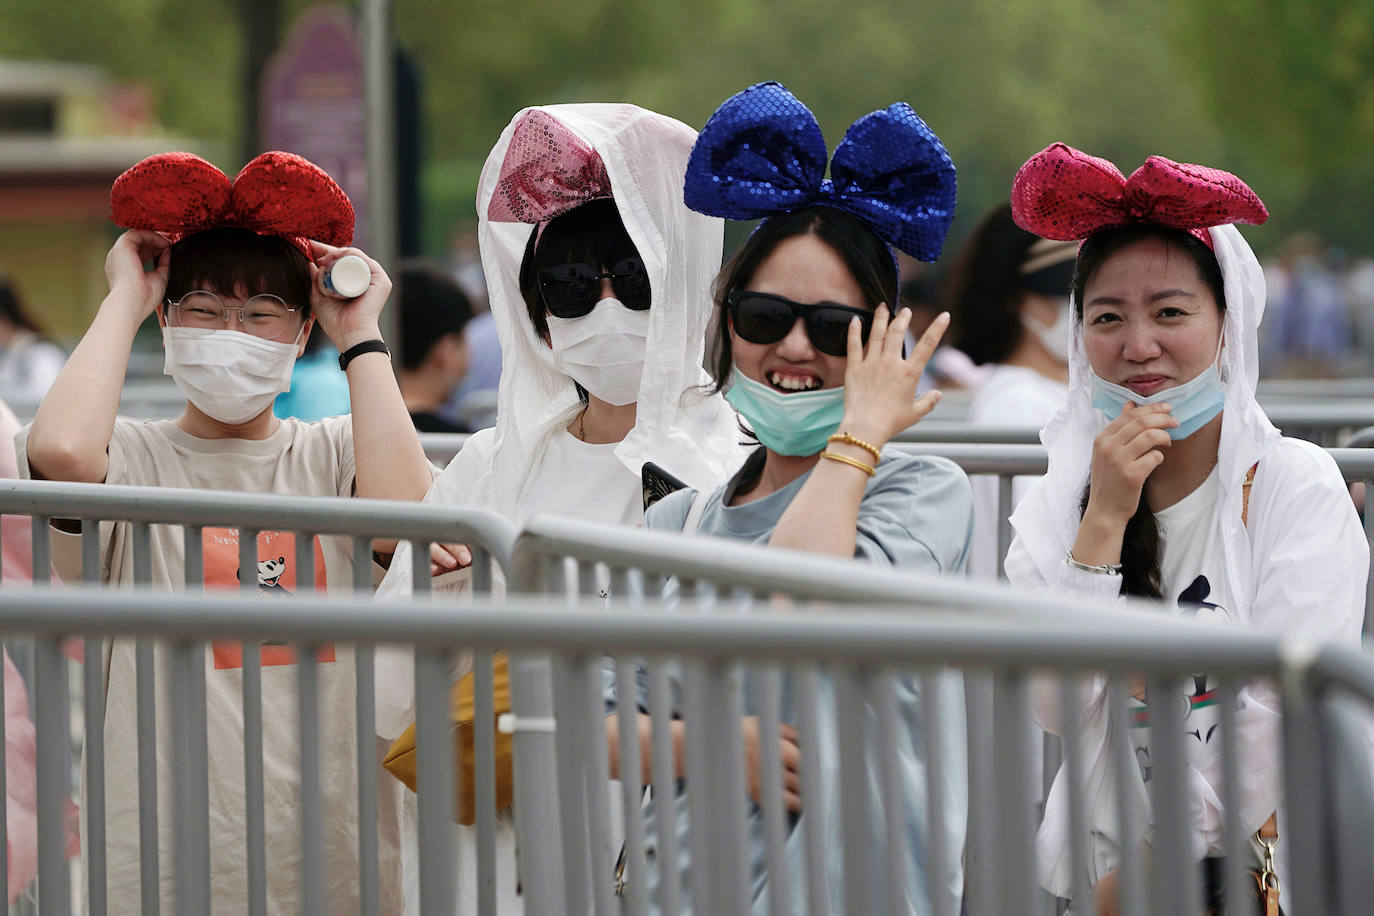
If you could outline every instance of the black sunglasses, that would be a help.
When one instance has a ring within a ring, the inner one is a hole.
[[[821,352],[834,356],[846,356],[850,320],[857,316],[861,322],[861,340],[866,344],[873,317],[872,311],[826,302],[811,304],[798,303],[779,296],[746,290],[735,290],[728,295],[727,300],[733,329],[743,340],[757,344],[773,344],[785,338],[799,318],[803,319],[807,334],[813,346]]]
[[[582,317],[590,313],[600,298],[600,284],[602,279],[610,279],[616,296],[625,307],[634,310],[646,310],[650,308],[651,294],[649,278],[642,260],[637,257],[629,257],[616,262],[608,272],[601,272],[585,263],[569,263],[539,270],[538,277],[541,296],[550,314],[567,319]]]

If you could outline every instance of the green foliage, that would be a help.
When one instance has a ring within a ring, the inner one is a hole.
[[[943,138],[959,166],[961,203],[955,236],[967,231],[987,208],[1004,199],[1014,170],[1028,155],[1059,138],[1113,160],[1127,173],[1152,153],[1229,168],[1253,183],[1276,216],[1258,244],[1277,243],[1278,231],[1304,224],[1368,248],[1365,213],[1374,202],[1374,171],[1364,152],[1374,145],[1374,0],[1319,0],[1282,4],[1237,0],[1175,0],[1146,4],[1114,0],[1042,0],[1034,5],[978,0],[835,2],[831,0],[696,0],[668,4],[649,0],[523,0],[519,4],[451,0],[394,0],[395,36],[421,66],[426,122],[426,236],[429,249],[443,248],[450,220],[468,218],[479,165],[510,116],[526,105],[578,101],[632,101],[699,126],[722,99],[758,79],[781,79],[815,111],[832,147],[855,117],[897,99],[907,99]],[[0,55],[98,63],[122,79],[145,79],[157,87],[161,116],[171,131],[235,145],[240,124],[243,16],[279,6],[283,30],[308,0],[258,4],[248,0],[121,0],[117,3],[76,0],[62,5],[0,0]]]

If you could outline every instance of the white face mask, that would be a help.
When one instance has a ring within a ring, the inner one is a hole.
[[[271,405],[277,394],[288,390],[299,344],[267,340],[242,332],[225,329],[203,329],[166,326],[162,328],[165,353],[164,374],[169,375],[190,401],[207,416],[229,425],[241,424],[259,415]]]
[[[1047,325],[1023,311],[1020,312],[1020,320],[1025,329],[1035,334],[1045,348],[1056,360],[1067,365],[1071,332],[1070,301],[1065,298],[1053,323]]]
[[[565,319],[550,315],[547,319],[555,368],[577,381],[591,394],[612,405],[621,406],[636,402],[638,397],[648,335],[650,312],[626,309],[617,298],[601,299],[589,314],[579,318]]]

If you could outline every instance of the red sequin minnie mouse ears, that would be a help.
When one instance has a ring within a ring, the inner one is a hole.
[[[335,246],[350,244],[356,215],[346,194],[326,172],[302,157],[288,152],[268,151],[256,157],[244,167],[232,182],[222,171],[200,157],[184,152],[163,153],[141,160],[118,177],[111,190],[111,220],[123,228],[156,230],[174,240],[214,227],[242,227],[262,234],[286,237],[310,256],[309,239]]]
[[[1208,228],[1229,223],[1263,224],[1269,214],[1262,201],[1245,183],[1231,173],[1198,165],[1177,162],[1153,155],[1127,179],[1111,162],[1084,153],[1062,143],[1055,143],[1030,158],[1019,170],[1012,185],[1011,204],[1014,220],[1022,228],[1044,238],[1061,241],[1079,240],[1106,229],[1141,223],[1147,223],[1185,230],[1212,247]]]

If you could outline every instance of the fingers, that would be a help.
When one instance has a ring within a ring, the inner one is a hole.
[[[922,371],[937,348],[950,323],[951,319],[949,312],[943,312],[934,319],[918,340],[911,353],[907,358],[908,363]],[[909,310],[903,310],[909,315]]]
[[[847,337],[847,359],[850,364],[859,362],[863,357],[862,323],[859,317],[855,316],[849,322]]]
[[[880,304],[875,311],[869,335],[869,341],[866,355],[873,356],[882,352],[891,316],[890,312],[886,304]]]
[[[442,544],[436,543],[431,545],[431,553],[432,569],[436,568],[441,571],[450,571],[469,566],[472,561],[471,551],[463,544]]]
[[[912,407],[911,420],[907,425],[909,426],[919,422],[931,413],[941,400],[943,396],[942,392],[938,390],[932,390],[927,392],[915,401]]]
[[[904,307],[898,309],[888,326],[882,342],[883,346],[883,355],[894,354],[900,359],[902,355],[906,336],[912,317],[910,309]]]

